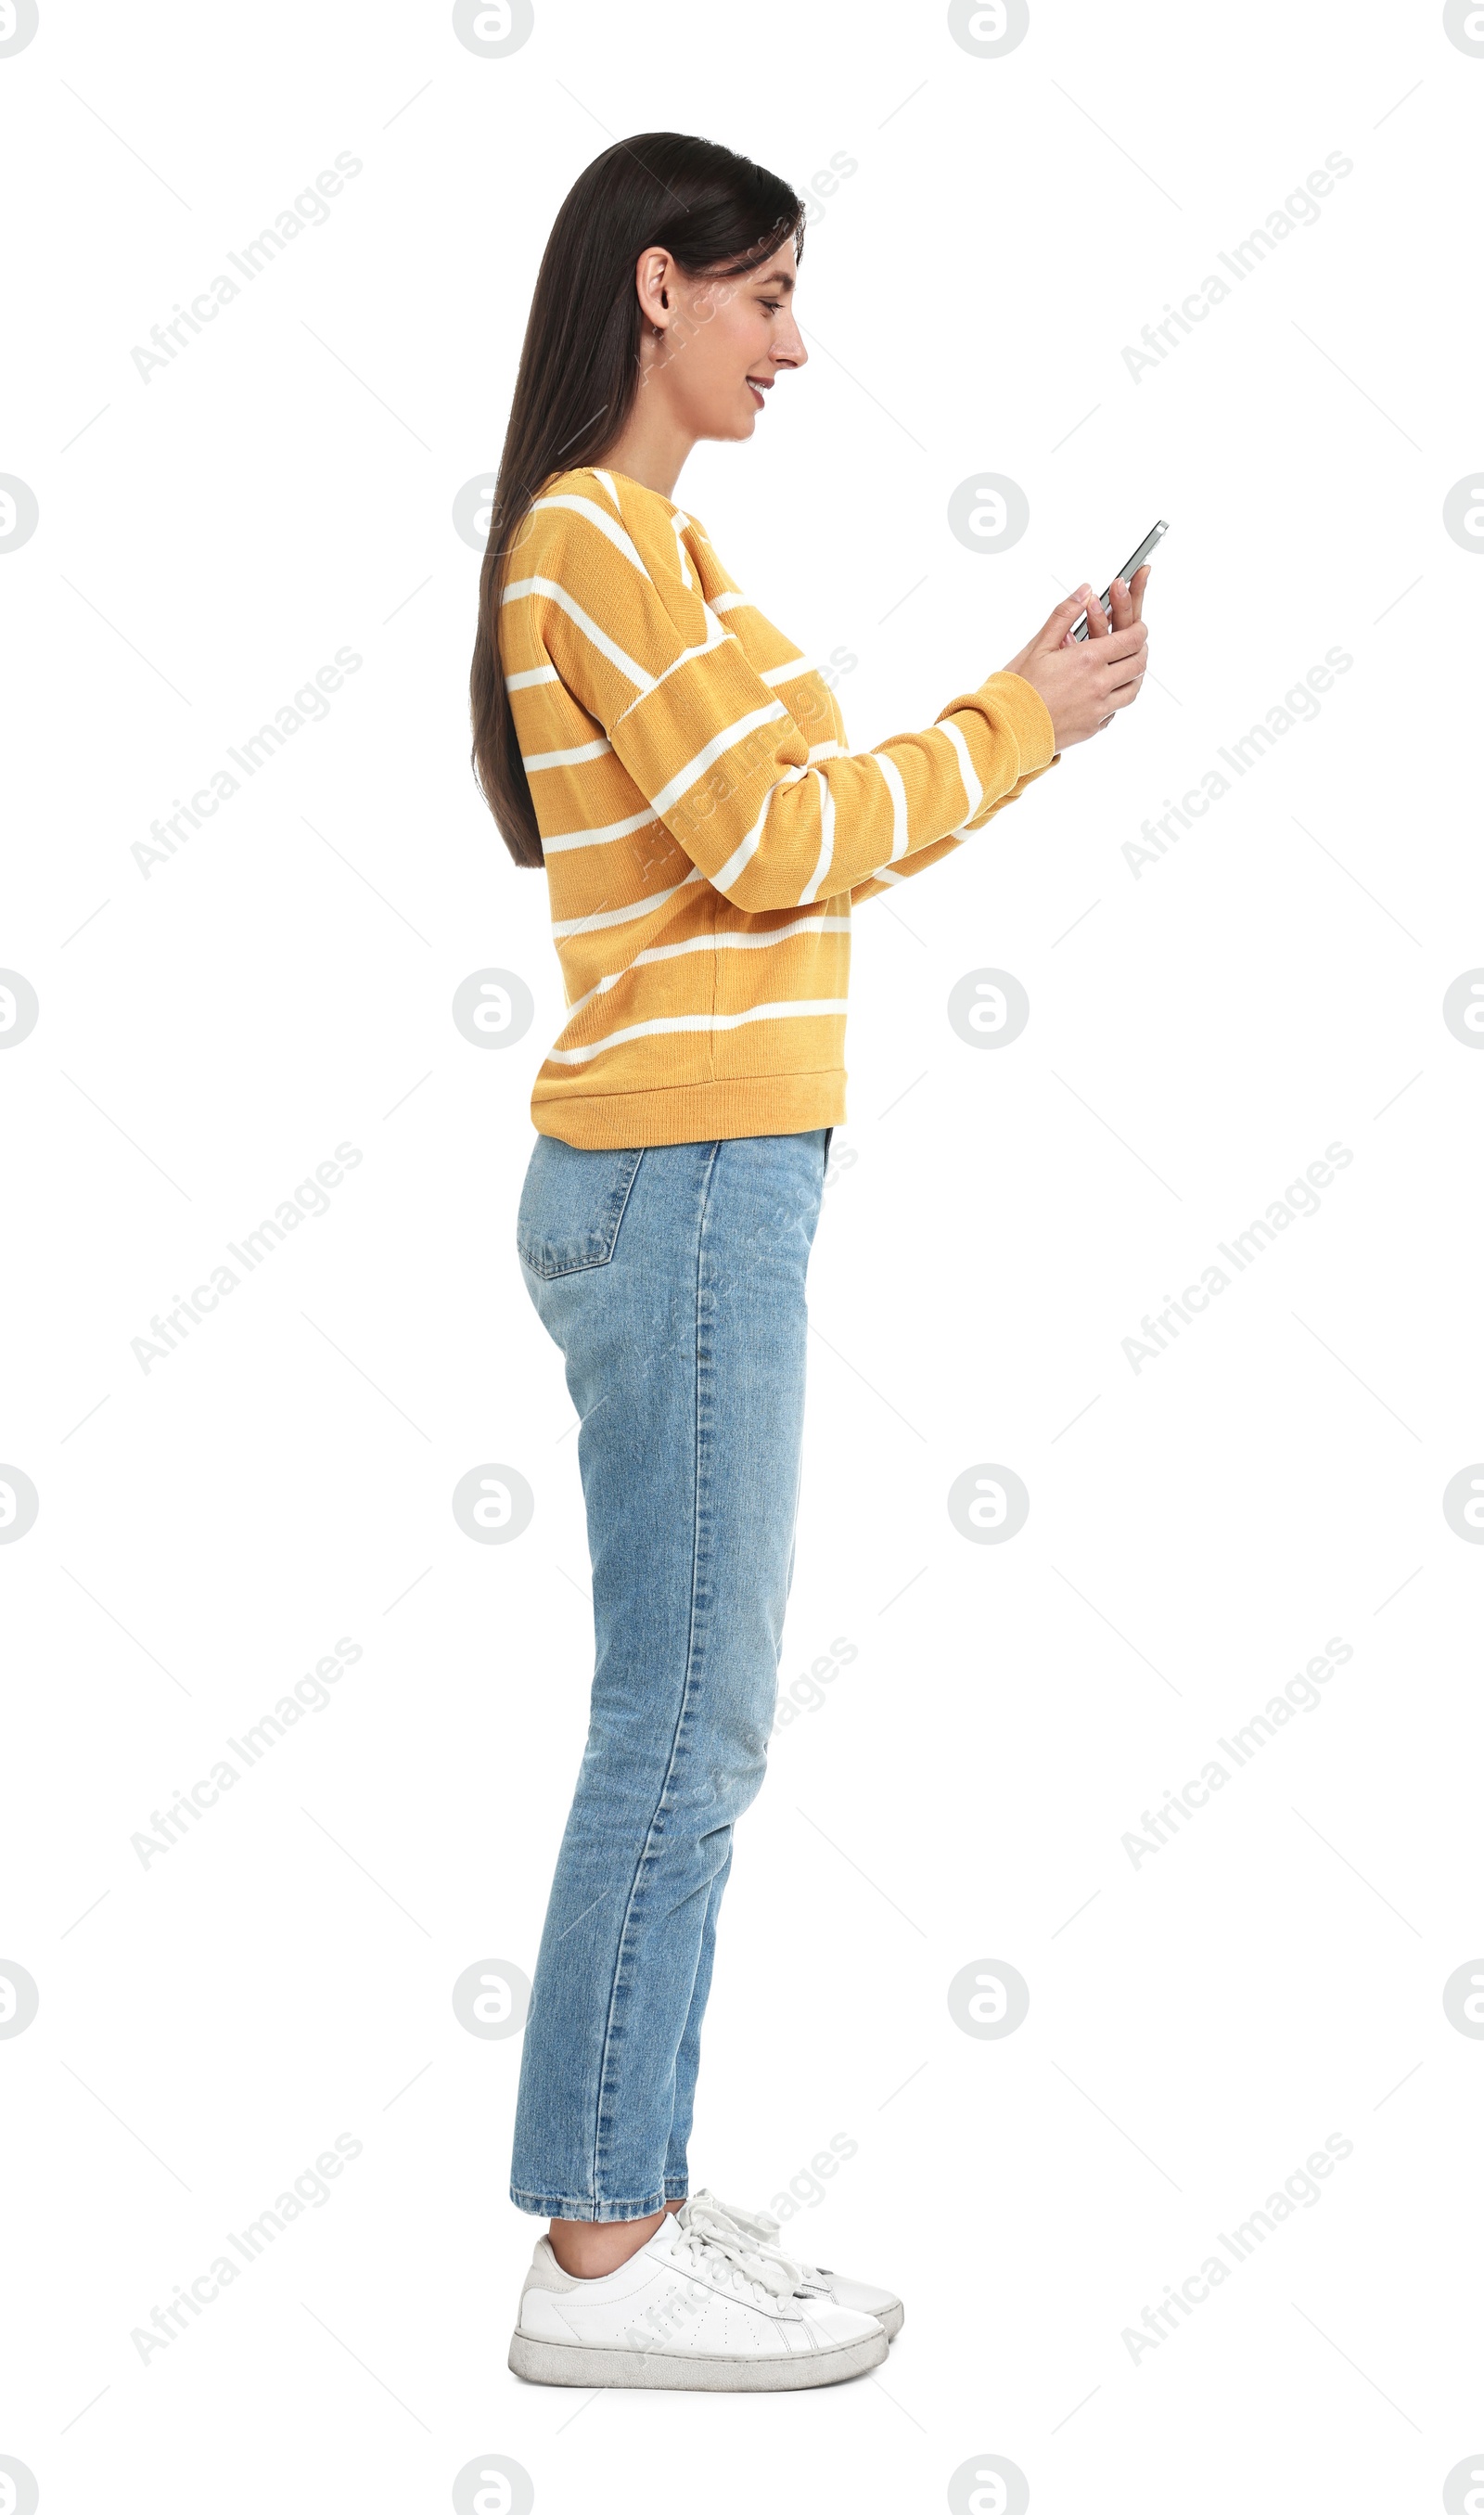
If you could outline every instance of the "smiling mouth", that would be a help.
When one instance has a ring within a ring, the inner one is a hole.
[[[763,407],[763,396],[767,391],[771,390],[772,379],[763,380],[749,376],[745,380],[755,398],[755,407],[760,410]]]

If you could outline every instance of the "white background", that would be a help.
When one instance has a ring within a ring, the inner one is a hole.
[[[1477,803],[1466,749],[1484,576],[1441,517],[1478,444],[1477,170],[1484,68],[1426,8],[1038,6],[1016,50],[976,59],[934,8],[611,9],[549,0],[513,55],[476,58],[443,9],[44,5],[36,39],[1,62],[13,373],[0,464],[35,492],[40,524],[0,565],[11,804],[2,960],[37,989],[38,1025],[1,1063],[10,1194],[3,1458],[34,1481],[40,1517],[0,1558],[7,1617],[0,1952],[40,1986],[35,2024],[0,2045],[6,2175],[0,2442],[61,2508],[439,2508],[476,2456],[518,2461],[540,2508],[936,2508],[974,2456],[1013,2461],[1040,2515],[1070,2509],[1430,2508],[1484,2436],[1478,2398],[1482,2045],[1448,2022],[1442,1985],[1480,1952],[1478,1551],[1444,1521],[1443,1487],[1484,1453],[1478,1301],[1480,1057],[1443,1024],[1444,988],[1484,958]],[[1106,577],[1162,514],[1144,696],[950,862],[858,915],[845,1125],[815,1250],[805,1485],[784,1684],[845,1636],[859,1656],[777,1739],[728,1893],[692,2159],[697,2180],[759,2206],[801,2177],[800,2249],[905,2292],[908,2324],[878,2378],[801,2397],[578,2396],[518,2385],[503,2362],[534,2226],[505,2200],[518,2043],[467,2034],[450,1989],[481,1958],[530,1966],[584,1727],[592,1633],[571,1409],[512,1248],[535,1068],[563,1017],[542,878],[514,870],[468,773],[467,683],[478,561],[450,521],[458,489],[496,462],[535,269],[558,201],[610,137],[698,130],[807,186],[836,152],[857,160],[808,231],[798,308],[811,353],[744,445],[699,448],[679,487],[737,579],[809,653],[844,652],[840,695],[858,747],[923,723],[1017,650],[1064,587]],[[147,1870],[130,1841],[345,1634],[364,1651],[332,1699]],[[130,849],[344,645],[364,662],[315,722],[147,880]],[[344,2131],[364,2143],[330,2196],[145,2366],[130,2337]],[[130,354],[344,150],[363,161],[330,213],[146,384]],[[1121,1839],[1336,1635],[1354,1657],[1179,1835],[1135,1868]],[[130,1343],[345,1141],[361,1164],[179,1349],[144,1372]],[[1175,848],[1134,876],[1123,848],[1337,644],[1353,667]],[[1205,323],[1135,384],[1121,354],[1337,150],[1354,170]],[[1122,1343],[1336,1141],[1354,1159],[1207,1312],[1135,1374]],[[1123,2336],[1335,2132],[1354,2152],[1229,2281],[1136,2361]],[[485,1461],[517,1467],[537,1506],[517,1544],[473,1545],[449,1509],[456,1479]],[[514,1048],[482,1052],[450,1020],[456,985],[486,966],[524,976],[537,1017]],[[986,1053],[949,1028],[948,990],[973,969],[1010,969],[1032,1003],[1024,1036]],[[1032,1505],[1012,1543],[968,1544],[946,1512],[952,1479],[984,1461],[1012,1466]],[[1020,483],[1032,521],[1012,552],[964,550],[945,510],[976,465]],[[946,1987],[977,1958],[1017,1967],[1031,2010],[1006,2041],[961,2032]],[[859,2145],[816,2200],[806,2169],[837,2132]]]

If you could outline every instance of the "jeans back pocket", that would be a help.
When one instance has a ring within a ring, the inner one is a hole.
[[[521,1261],[534,1275],[547,1279],[608,1263],[614,1254],[627,1203],[642,1158],[643,1147],[604,1150],[580,1150],[556,1137],[539,1134],[528,1165],[517,1215],[516,1247]]]

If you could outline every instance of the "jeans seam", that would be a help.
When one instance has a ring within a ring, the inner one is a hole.
[[[625,2212],[634,2219],[656,2214],[670,2199],[685,2197],[666,2189],[658,2195],[643,2195],[632,2200],[599,2203],[585,2196],[532,2192],[513,2182],[509,2190],[513,2204],[533,2213],[577,2218],[587,2223],[608,2223],[598,2219],[596,2213],[600,2208]]]
[[[517,1237],[517,1256],[525,1268],[541,1282],[557,1282],[576,1272],[593,1271],[613,1261],[629,1200],[641,1166],[645,1146],[638,1148],[605,1250],[598,1257],[579,1257],[556,1265],[538,1263],[526,1254]],[[539,1254],[544,1254],[544,1246],[537,1237],[532,1237],[530,1246]],[[627,1151],[634,1148],[624,1147],[616,1149]]]
[[[617,1940],[613,1977],[598,2076],[592,2175],[595,2201],[599,2195],[604,2130],[606,2088],[613,2046],[620,1983],[635,1906],[654,1837],[655,1823],[666,1807],[690,1700],[695,1659],[696,1606],[700,1550],[700,1499],[702,1475],[701,1383],[702,1368],[701,1286],[709,1198],[721,1142],[711,1141],[697,1225],[696,1313],[695,1472],[690,1617],[684,1674],[673,1740],[657,1798],[639,1856]]]

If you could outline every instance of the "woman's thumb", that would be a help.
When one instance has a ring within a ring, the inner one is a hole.
[[[1042,642],[1059,644],[1072,622],[1085,607],[1092,591],[1091,583],[1085,583],[1056,606],[1049,616],[1042,634]]]

